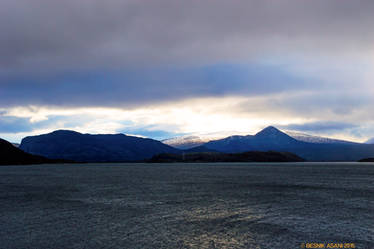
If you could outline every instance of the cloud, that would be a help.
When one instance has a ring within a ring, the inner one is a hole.
[[[300,124],[290,124],[279,127],[283,129],[284,129],[300,131],[317,132],[341,131],[346,129],[350,129],[358,127],[358,125],[349,123],[338,122],[330,121],[318,121],[320,122],[315,122]]]
[[[278,95],[245,97],[231,96],[188,99],[137,107],[131,109],[116,107],[49,107],[41,106],[8,108],[3,115],[11,117],[15,120],[23,120],[28,131],[15,126],[14,130],[4,129],[0,133],[2,137],[18,141],[26,135],[45,133],[58,129],[70,129],[85,133],[122,133],[161,139],[184,135],[195,135],[221,137],[235,134],[240,135],[253,134],[271,124],[279,128],[286,129],[304,131],[311,134],[332,136],[337,138],[358,141],[366,140],[374,134],[372,121],[356,119],[356,113],[347,114],[342,116],[335,116],[333,121],[329,120],[329,113],[324,116],[307,112],[302,115],[298,115],[281,105],[263,105],[263,103],[271,103],[277,97],[276,103],[281,103],[281,99],[290,97],[286,93]],[[363,110],[362,115],[366,115]]]
[[[118,132],[125,134],[151,138],[159,140],[163,140],[164,139],[173,137],[186,135],[186,133],[181,133],[175,132],[175,131],[177,127],[170,129],[170,127],[164,126],[158,127],[155,125],[148,125],[150,126],[141,127],[135,126],[137,127],[130,127],[122,129]]]
[[[23,69],[27,71],[30,67],[34,70],[50,70],[86,68],[120,67],[167,64],[178,64],[215,63],[219,61],[246,60],[266,55],[287,53],[291,50],[295,53],[312,54],[319,53],[362,52],[372,49],[373,34],[372,29],[374,3],[369,0],[352,1],[348,0],[316,0],[312,1],[286,0],[281,2],[274,0],[259,1],[253,0],[235,0],[183,1],[161,0],[152,1],[140,0],[132,0],[122,1],[110,0],[103,2],[98,0],[64,1],[36,0],[32,2],[25,0],[14,1],[6,0],[1,2],[0,21],[0,32],[6,35],[0,41],[1,65],[11,71]]]
[[[137,106],[156,102],[206,96],[243,95],[269,94],[279,92],[311,88],[314,84],[309,81],[293,75],[277,67],[269,65],[240,65],[219,64],[204,67],[143,70],[122,72],[108,72],[104,73],[94,72],[77,73],[44,78],[19,79],[8,80],[0,93],[0,104],[4,106],[25,105],[85,106]]]
[[[365,142],[369,144],[374,144],[374,138],[372,138],[368,140]]]
[[[255,1],[234,0],[230,2],[219,0],[214,1],[130,0],[121,1],[75,0],[58,1],[54,0],[17,1],[5,0],[0,3],[0,32],[8,35],[0,36],[0,101],[1,106],[31,105],[80,106],[136,106],[162,101],[207,96],[272,94],[276,92],[312,89],[333,89],[351,86],[353,79],[357,85],[362,86],[374,78],[360,79],[361,75],[374,65],[372,61],[374,34],[372,30],[374,3],[370,0],[355,2],[348,0],[317,0],[311,1],[287,0],[280,2],[275,0]]]
[[[10,116],[4,116],[0,115],[0,133],[14,133],[27,132],[32,131],[32,128],[30,127],[30,123],[28,119],[26,118],[21,118]]]
[[[0,115],[0,133],[21,133],[32,132],[36,130],[54,129],[58,129],[64,127],[76,127],[85,123],[92,119],[94,117],[89,118],[88,116],[76,115],[67,115],[69,116],[61,115],[56,115],[52,114],[47,116],[44,116],[39,114],[33,115],[28,114],[24,115],[20,114],[15,114],[16,116],[10,115],[6,112],[2,112]]]

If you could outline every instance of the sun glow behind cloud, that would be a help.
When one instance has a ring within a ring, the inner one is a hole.
[[[188,134],[214,138],[232,135],[243,135],[252,134],[269,125],[276,125],[284,127],[288,125],[302,124],[319,121],[305,115],[294,116],[288,109],[280,107],[273,109],[283,97],[275,95],[270,98],[275,103],[269,106],[269,97],[243,97],[231,96],[216,98],[196,98],[183,100],[175,102],[129,109],[96,107],[78,108],[65,108],[38,106],[17,107],[1,110],[4,117],[20,118],[29,120],[31,127],[34,123],[35,128],[27,132],[11,133],[2,133],[1,136],[12,141],[18,141],[26,135],[32,135],[49,132],[58,129],[70,129],[85,133],[123,133],[132,135],[143,136],[161,131],[168,132],[155,138],[162,139],[174,136]],[[348,137],[343,134],[335,134],[337,138],[358,140],[354,136]]]

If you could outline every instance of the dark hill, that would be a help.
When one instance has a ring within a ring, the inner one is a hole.
[[[13,145],[5,140],[1,139],[0,140],[0,165],[21,165],[32,164],[53,163],[62,162],[64,161],[55,160],[51,160],[41,156],[32,155],[21,150],[17,148]]]
[[[248,151],[250,152],[236,153],[205,152],[190,153],[180,154],[160,154],[152,157],[148,162],[157,163],[180,162],[301,162],[305,161],[305,160],[291,153],[285,152],[268,152]]]
[[[374,158],[367,158],[359,160],[359,162],[374,162]]]
[[[51,158],[65,159],[83,162],[127,162],[148,159],[157,154],[164,153],[179,153],[179,150],[152,139],[129,136],[122,134],[104,134],[100,135],[82,134],[74,131],[64,130],[60,130],[50,133],[37,136],[32,136],[24,138],[21,143],[20,148],[26,152]]]

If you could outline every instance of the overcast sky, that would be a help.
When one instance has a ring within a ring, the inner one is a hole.
[[[374,0],[189,0],[105,0],[1,0],[0,8],[0,137],[18,143],[24,136],[48,132],[58,129],[70,129],[92,133],[126,133],[159,139],[188,134],[215,136],[237,134],[252,134],[271,124],[285,129],[364,142],[374,136],[374,28]]]

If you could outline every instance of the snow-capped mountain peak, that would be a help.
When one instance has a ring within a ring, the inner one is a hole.
[[[179,136],[181,137],[176,137],[168,139],[162,140],[163,143],[176,148],[181,149],[187,149],[202,145],[203,144],[209,141],[209,140],[201,138],[202,137],[196,136]]]

